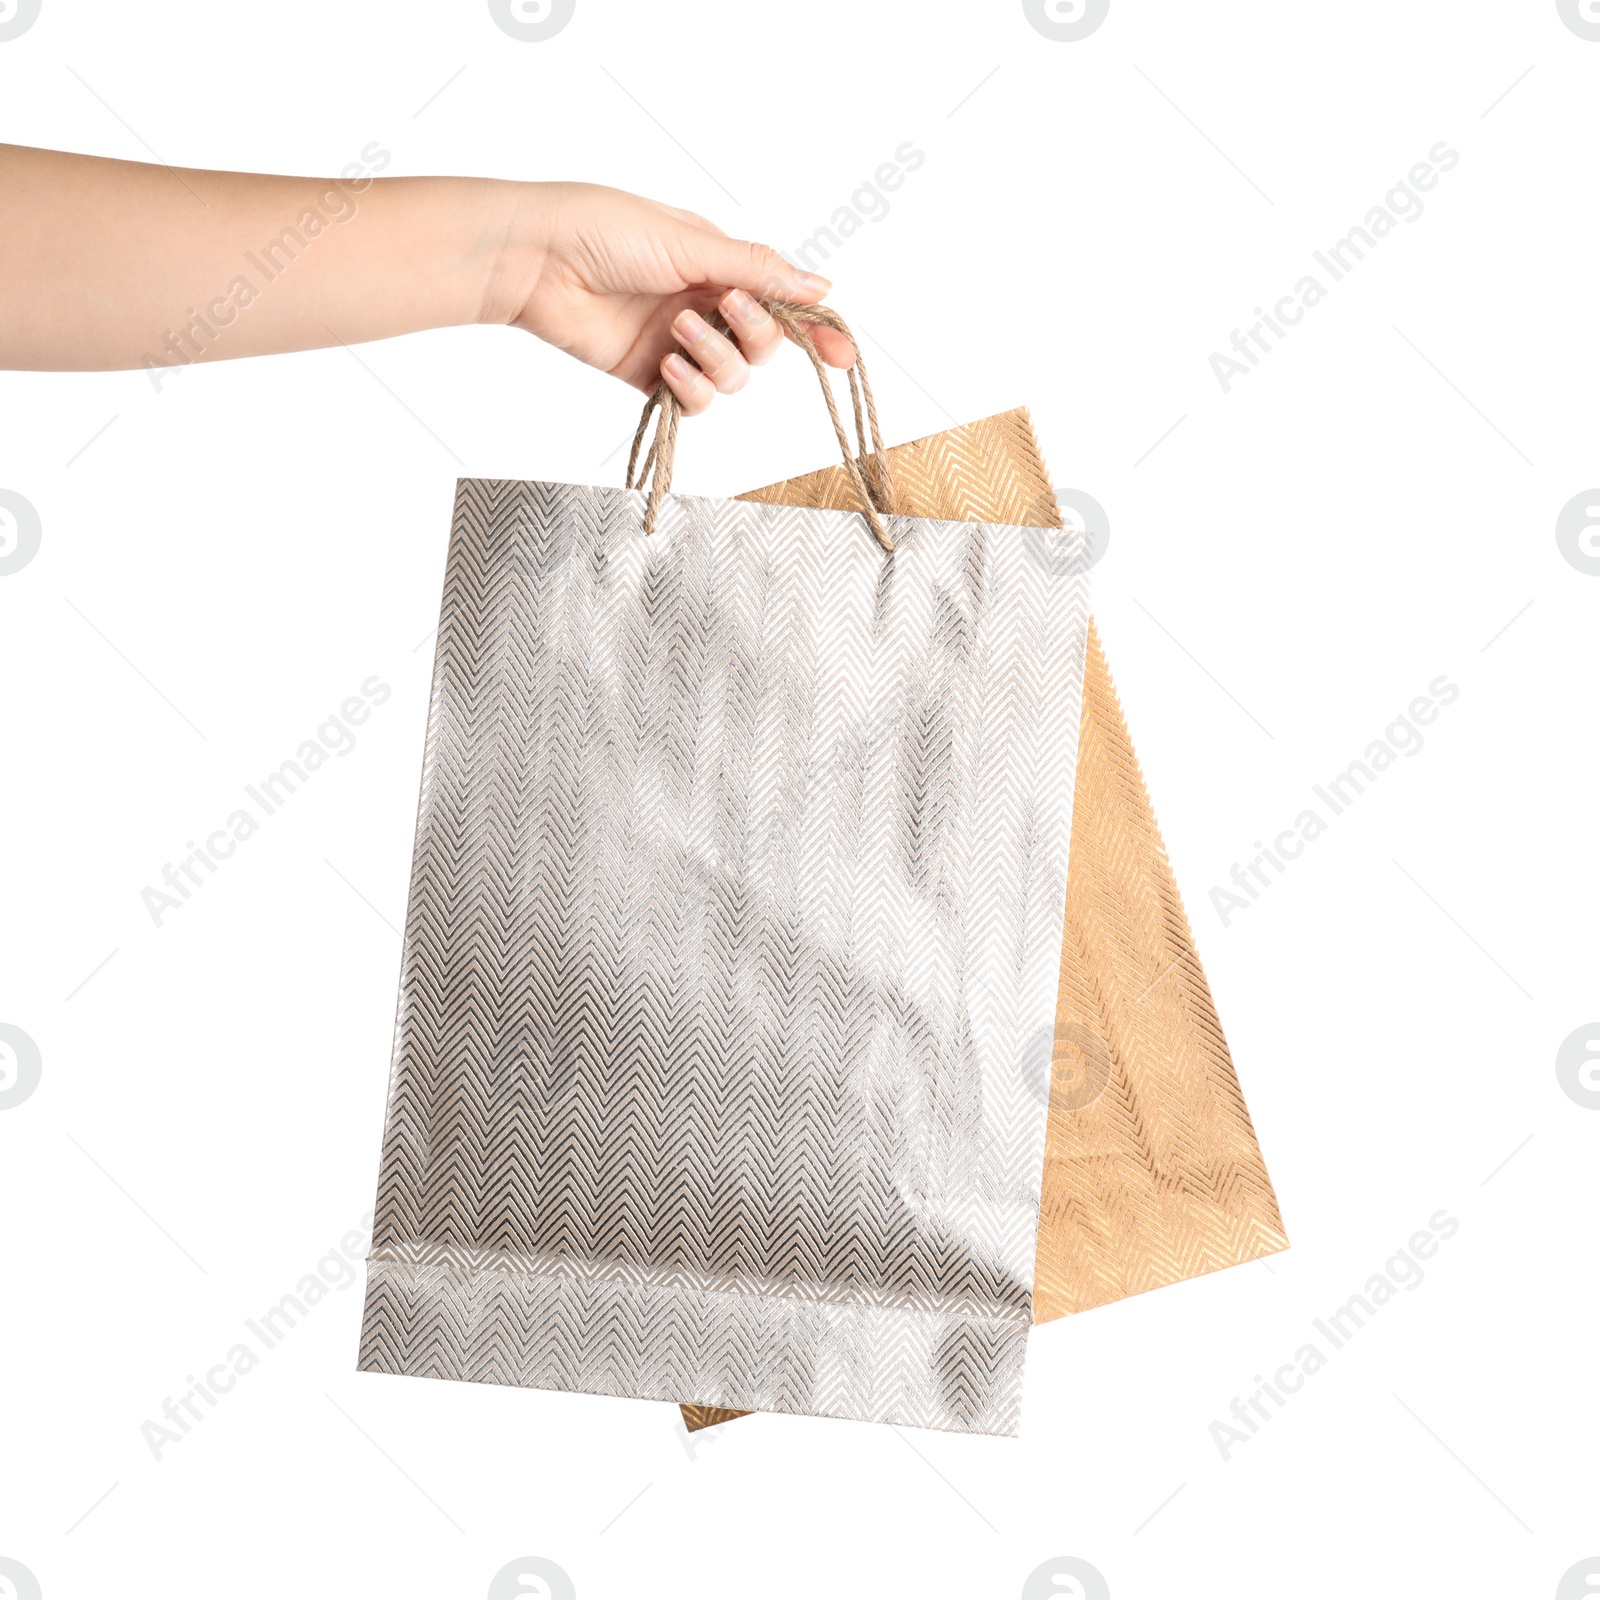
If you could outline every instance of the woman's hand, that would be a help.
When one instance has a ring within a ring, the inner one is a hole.
[[[758,296],[815,304],[831,286],[827,280],[793,267],[768,246],[731,239],[703,217],[613,189],[583,184],[517,185],[485,300],[484,321],[513,324],[647,393],[663,378],[690,415],[706,410],[716,393],[733,394],[748,381],[750,367],[769,360],[784,338],[771,316],[757,302]],[[820,327],[813,332],[819,354],[832,366],[849,367],[854,355],[846,338]],[[704,318],[714,308],[721,312],[733,336],[717,333]]]
[[[815,303],[830,285],[790,266],[769,247],[730,239],[703,218],[602,186],[442,177],[377,177],[392,157],[375,145],[338,181],[179,169],[0,144],[0,367],[49,370],[145,368],[158,392],[175,371],[197,363],[388,338],[418,330],[481,322],[516,325],[648,393],[662,375],[690,414],[744,385],[751,365],[768,360],[783,336],[756,296]],[[853,353],[843,336],[819,328],[815,344],[824,361],[847,368]],[[715,307],[727,318],[733,337],[714,332],[704,318]]]

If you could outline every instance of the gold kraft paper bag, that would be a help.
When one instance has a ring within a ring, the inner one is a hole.
[[[1289,1244],[1097,633],[1091,622],[1087,655],[1034,1288],[1034,1320],[1043,1322],[1280,1251]],[[1060,528],[1063,520],[1026,409],[1021,408],[889,449],[897,510],[913,516]],[[739,496],[752,502],[854,510],[858,494],[842,467],[832,467]],[[747,1413],[689,1404],[681,1408],[688,1429],[700,1429]]]

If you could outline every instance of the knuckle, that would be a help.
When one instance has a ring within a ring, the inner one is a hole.
[[[788,282],[788,268],[781,255],[773,248],[763,244],[753,243],[748,246],[751,280],[760,284],[757,294],[765,298],[777,297]]]

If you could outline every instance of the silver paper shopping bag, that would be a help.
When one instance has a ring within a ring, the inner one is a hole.
[[[855,513],[670,496],[657,449],[652,493],[485,479],[459,484],[441,616],[360,1363],[362,1369],[996,1433],[1015,1432],[1033,1276],[1046,1111],[1031,1060],[1054,1023],[1087,621],[1086,550],[1042,547],[1040,530],[869,514],[890,556]],[[889,497],[870,459],[852,466],[868,498]]]

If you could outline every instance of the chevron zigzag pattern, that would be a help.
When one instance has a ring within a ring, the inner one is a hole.
[[[1088,615],[1084,540],[1070,540],[1066,563],[1030,559],[1038,531],[969,521],[894,518],[891,561],[850,513],[674,497],[646,539],[640,494],[555,484],[466,479],[459,485],[437,646],[393,1066],[359,1360],[361,1369],[995,1433],[1016,1432],[1036,1249],[1047,1106],[1029,1077],[1030,1042],[1049,1036],[1056,1007]]]
[[[1042,1322],[1280,1251],[1289,1243],[1097,632],[1091,623],[1085,680],[1035,1282],[1034,1317]],[[889,449],[898,505],[911,515],[1061,528],[1060,509],[1026,409],[1017,409]],[[762,503],[849,508],[855,493],[840,468],[829,468],[741,496]],[[685,1404],[684,1421],[691,1430],[733,1419],[739,1411]]]

